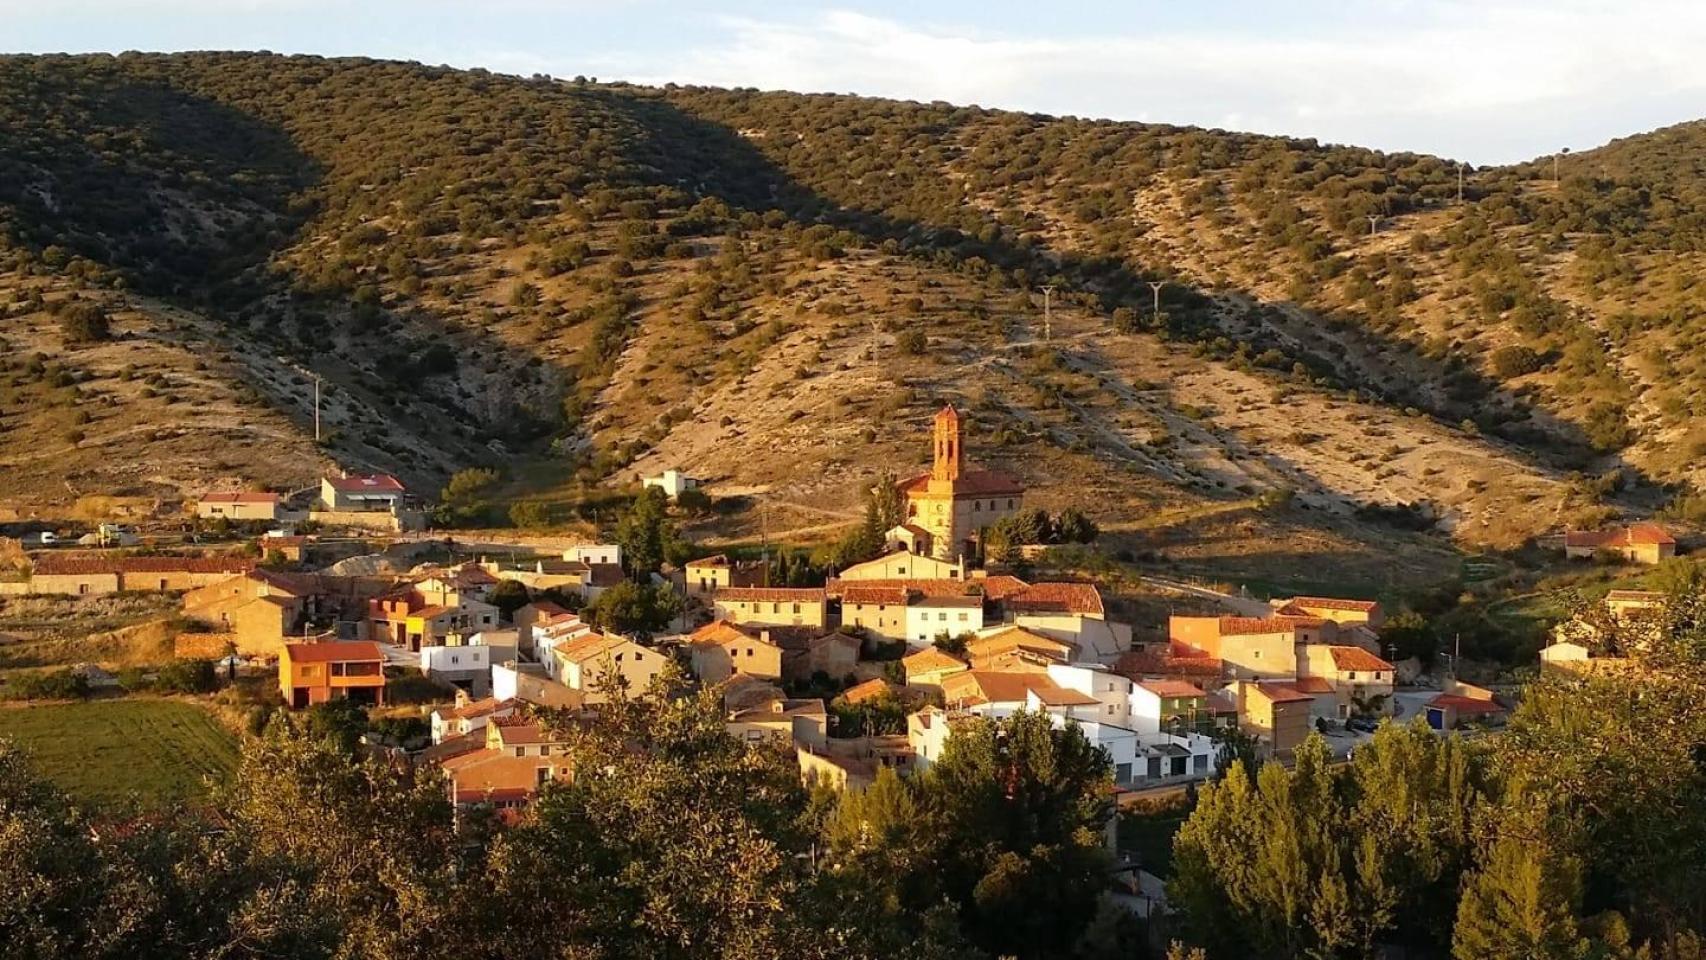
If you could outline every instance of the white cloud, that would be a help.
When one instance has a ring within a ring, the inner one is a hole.
[[[1706,81],[1706,5],[1672,0],[1602,5],[1576,0],[1465,0],[1403,9],[1405,18],[1373,17],[1308,36],[1265,36],[1228,25],[1143,35],[1012,37],[967,28],[915,26],[842,9],[795,20],[723,19],[724,34],[662,64],[647,65],[637,79],[944,100],[1056,113],[1234,128],[1460,156],[1479,162],[1503,162],[1545,153],[1565,143],[1583,149],[1605,139],[1692,117]]]

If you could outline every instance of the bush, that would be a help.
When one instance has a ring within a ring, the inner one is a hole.
[[[199,694],[211,692],[217,688],[218,680],[214,662],[208,659],[182,659],[172,661],[159,671],[156,684],[161,691],[170,693]]]
[[[34,700],[86,699],[92,692],[87,678],[68,669],[25,675],[12,680],[11,688],[16,698]]]
[[[59,321],[62,332],[67,340],[75,342],[105,341],[111,337],[109,319],[104,309],[97,304],[86,301],[78,301],[65,306],[60,313]]]
[[[1491,359],[1494,371],[1502,378],[1509,379],[1538,371],[1544,363],[1540,354],[1526,346],[1514,345],[1500,348],[1494,352]]]
[[[901,352],[907,355],[922,355],[927,351],[928,339],[922,329],[910,328],[901,333],[897,339],[897,345]]]

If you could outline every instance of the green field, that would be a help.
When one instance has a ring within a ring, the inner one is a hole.
[[[0,737],[7,737],[31,754],[38,770],[78,800],[97,805],[122,805],[133,801],[145,807],[159,808],[206,795],[206,779],[224,780],[237,764],[237,739],[207,711],[189,703],[157,699],[118,699],[0,708]]]

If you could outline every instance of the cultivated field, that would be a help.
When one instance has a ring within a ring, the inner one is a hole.
[[[206,796],[209,780],[220,781],[231,775],[237,760],[236,738],[207,711],[190,703],[158,699],[122,699],[0,708],[0,737],[9,738],[32,755],[39,771],[80,801],[103,806],[134,802],[144,807],[161,808]]]

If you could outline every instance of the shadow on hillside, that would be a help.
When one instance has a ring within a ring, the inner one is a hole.
[[[800,182],[748,138],[722,124],[697,116],[660,95],[620,90],[596,89],[575,92],[627,115],[654,143],[658,182],[700,196],[715,196],[737,209],[757,213],[780,210],[802,225],[823,224],[853,232],[874,245],[892,241],[899,253],[939,266],[1000,272],[1024,290],[1051,281],[1076,293],[1081,301],[1104,315],[1121,306],[1147,317],[1152,307],[1148,280],[1163,278],[1162,270],[1137,270],[1120,258],[1059,251],[1044,244],[1015,245],[1004,237],[995,218],[985,211],[956,210],[957,215],[979,217],[988,228],[974,236],[959,224],[934,223],[841,203]],[[1321,321],[1345,328],[1371,351],[1401,356],[1407,369],[1421,372],[1422,388],[1359,377],[1338,358],[1316,354],[1268,335],[1248,344],[1247,357],[1275,347],[1288,354],[1287,363],[1301,362],[1310,373],[1398,407],[1416,407],[1451,425],[1473,417],[1495,398],[1532,424],[1527,435],[1513,433],[1510,454],[1537,468],[1550,471],[1581,466],[1591,459],[1591,446],[1578,426],[1501,391],[1500,385],[1463,363],[1427,357],[1406,340],[1384,337],[1348,317],[1323,317]],[[1167,332],[1211,344],[1225,332],[1209,318],[1210,297],[1170,280],[1164,303],[1175,322]],[[1561,438],[1563,443],[1535,445],[1542,436]],[[1252,302],[1263,303],[1255,294],[1244,293]]]
[[[298,149],[288,132],[232,106],[173,86],[173,80],[126,75],[122,66],[77,58],[42,58],[30,75],[29,104],[42,116],[54,119],[0,139],[0,209],[10,205],[15,238],[41,255],[55,247],[123,274],[129,289],[197,310],[257,349],[244,351],[231,377],[312,434],[313,388],[303,367],[325,378],[328,394],[362,414],[336,440],[339,458],[352,468],[395,470],[412,482],[442,477],[439,465],[421,462],[396,438],[401,432],[432,439],[448,459],[468,463],[493,456],[472,424],[466,437],[453,436],[446,423],[477,421],[449,388],[430,395],[420,387],[432,373],[423,355],[437,345],[450,349],[452,371],[462,356],[490,341],[482,333],[453,324],[414,303],[388,308],[351,290],[308,289],[292,271],[277,268],[274,257],[294,245],[315,212],[308,199],[326,174],[319,162]],[[390,335],[405,319],[411,338]],[[521,353],[518,367],[539,358]]]

